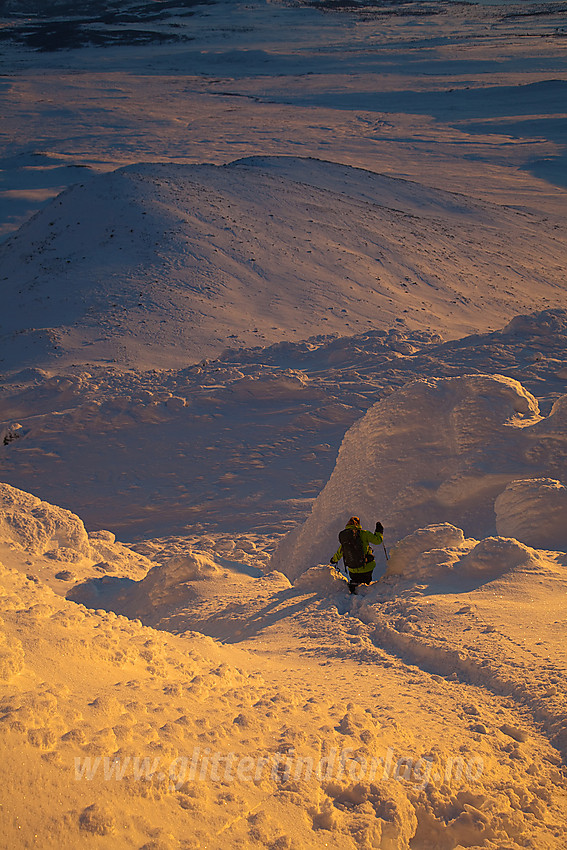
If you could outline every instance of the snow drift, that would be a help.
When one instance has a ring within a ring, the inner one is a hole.
[[[80,518],[69,511],[41,500],[33,495],[2,483],[0,487],[0,537],[3,542],[10,542],[20,546],[27,552],[41,554],[63,547],[86,557],[90,556],[90,547],[87,532]]]
[[[392,548],[384,577],[401,577],[418,581],[441,581],[445,586],[449,583],[462,591],[473,582],[490,580],[521,567],[525,569],[537,564],[537,552],[514,539],[502,537],[488,537],[480,541],[465,538],[463,532],[449,523],[442,523],[419,529],[405,537]]]
[[[326,560],[336,548],[337,535],[351,514],[360,516],[365,527],[373,529],[376,519],[383,521],[389,545],[418,528],[437,523],[450,523],[479,539],[496,533],[495,500],[511,481],[552,476],[567,481],[567,407],[564,396],[556,402],[548,418],[541,417],[536,399],[515,380],[502,376],[475,375],[414,381],[373,406],[345,435],[332,476],[315,502],[310,516],[301,527],[287,534],[275,552],[271,565],[293,579],[314,563]],[[511,502],[508,497],[498,505],[503,518],[499,529],[509,528],[511,512],[502,506]],[[553,515],[557,517],[556,490],[550,490],[551,495],[540,492],[541,505],[553,500]],[[548,529],[556,543],[557,521],[551,520]],[[546,535],[543,527],[539,544]]]
[[[385,576],[400,576],[422,578],[430,575],[431,568],[436,571],[440,568],[452,567],[462,552],[470,549],[474,541],[466,541],[462,530],[457,528],[449,523],[441,523],[418,529],[401,540],[391,549]]]
[[[567,490],[561,482],[547,478],[512,481],[495,501],[496,524],[499,534],[516,538],[533,547],[555,549],[563,551],[567,550]]]
[[[27,559],[31,554],[36,560],[37,576],[61,593],[69,585],[61,584],[83,577],[118,571],[133,578],[141,578],[147,571],[151,563],[148,559],[116,541],[114,533],[106,530],[87,532],[82,520],[72,512],[42,500],[35,496],[4,483],[0,483],[0,558],[8,553],[22,564],[28,563]]]

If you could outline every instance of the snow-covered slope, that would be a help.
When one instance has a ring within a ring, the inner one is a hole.
[[[73,364],[110,362],[123,367],[167,367],[187,365],[221,353],[232,339],[241,345],[303,339],[316,333],[352,334],[371,328],[387,328],[403,317],[410,329],[428,329],[452,337],[490,328],[525,310],[564,305],[564,242],[534,216],[350,167],[313,160],[259,157],[223,166],[139,165],[100,175],[65,191],[0,247],[4,291],[11,294],[0,317],[0,368],[8,372],[26,365],[61,369]]]
[[[112,577],[87,577],[72,592],[90,607],[61,598],[61,578],[55,593],[46,582],[36,544],[52,534],[53,521],[84,565],[83,543],[75,537],[80,519],[20,492],[5,488],[0,520],[32,525],[38,533],[3,550],[0,561],[0,737],[3,755],[0,772],[5,810],[3,838],[9,848],[40,842],[42,847],[184,848],[306,850],[412,850],[436,847],[563,848],[565,840],[566,791],[560,757],[566,752],[562,594],[567,584],[560,553],[541,553],[510,540],[466,541],[447,525],[411,544],[422,569],[392,577],[349,599],[344,582],[326,568],[313,568],[292,587],[281,575],[238,572],[210,556],[190,552],[153,568],[141,582],[124,575],[124,552],[106,552]],[[224,645],[188,628],[224,638]],[[535,623],[534,608],[546,618]],[[158,618],[159,630],[146,624]]]

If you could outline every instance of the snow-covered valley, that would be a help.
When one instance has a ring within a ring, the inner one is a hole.
[[[0,847],[168,850],[371,850],[563,850],[567,845],[567,615],[567,324],[565,222],[565,10],[562,3],[301,4],[289,3],[85,3],[78,9],[9,0],[1,5],[0,274],[0,634]],[[385,528],[372,583],[349,595],[345,577],[328,562],[352,513],[370,530],[379,519]]]

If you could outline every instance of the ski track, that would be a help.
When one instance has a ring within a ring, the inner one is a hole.
[[[567,740],[564,729],[567,725],[565,681],[565,667],[552,662],[525,645],[501,633],[466,605],[461,619],[467,623],[466,629],[484,635],[482,651],[468,644],[464,635],[452,636],[453,646],[448,646],[441,635],[423,635],[412,625],[424,615],[416,599],[404,600],[383,606],[378,617],[373,613],[369,620],[359,611],[355,614],[364,622],[377,627],[368,636],[377,646],[397,655],[407,663],[413,664],[429,674],[451,678],[474,685],[499,697],[511,697],[515,704],[515,709],[525,717],[527,709],[536,727],[545,734],[564,760],[567,754]],[[429,618],[434,619],[434,612],[428,612]],[[537,674],[534,687],[534,670]],[[395,618],[395,627],[390,619]]]

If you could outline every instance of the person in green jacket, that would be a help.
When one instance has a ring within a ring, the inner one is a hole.
[[[339,533],[340,546],[330,560],[330,563],[336,566],[342,557],[349,576],[348,586],[351,593],[356,593],[356,587],[360,584],[369,584],[372,580],[372,573],[376,565],[373,552],[369,544],[380,544],[383,540],[383,525],[377,521],[374,533],[362,528],[360,520],[357,516],[351,516],[344,530]]]

